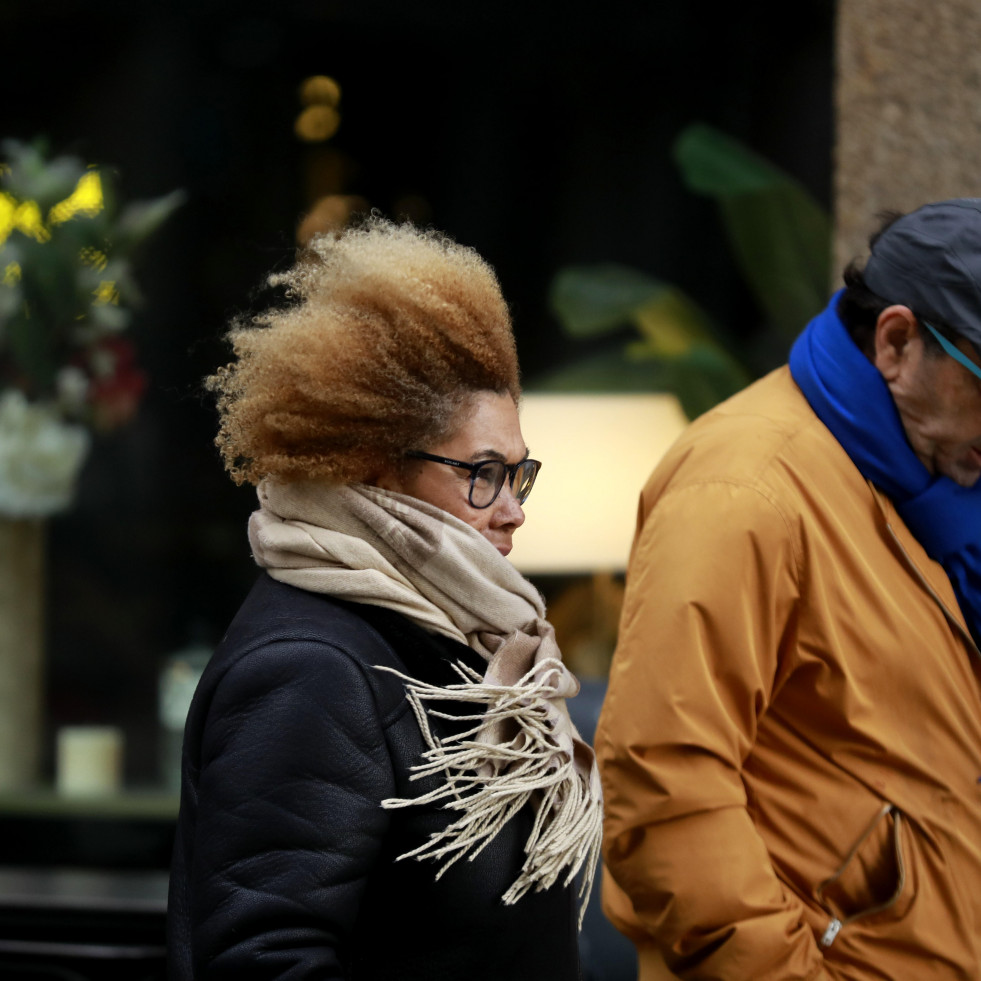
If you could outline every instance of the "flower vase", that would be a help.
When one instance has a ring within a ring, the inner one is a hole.
[[[12,519],[0,516],[0,792],[27,789],[39,783],[42,736],[42,718],[44,671],[43,663],[45,522],[39,518]]]

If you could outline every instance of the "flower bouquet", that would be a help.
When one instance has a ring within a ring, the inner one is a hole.
[[[126,331],[140,299],[131,264],[132,253],[180,204],[184,195],[179,190],[156,199],[120,207],[109,171],[68,155],[48,159],[43,145],[8,140],[0,144],[0,517],[38,518],[62,511],[71,504],[76,480],[89,448],[93,431],[109,431],[126,423],[135,413],[147,382]]]

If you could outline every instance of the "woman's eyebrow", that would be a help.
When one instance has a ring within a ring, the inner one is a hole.
[[[481,449],[474,452],[470,458],[471,462],[477,462],[491,459],[498,460],[502,462],[506,462],[506,456],[497,450],[491,449]]]
[[[494,449],[484,449],[478,451],[471,455],[470,461],[475,462],[493,459],[506,463],[507,459],[506,455]],[[522,460],[527,459],[530,453],[529,449],[526,445]]]

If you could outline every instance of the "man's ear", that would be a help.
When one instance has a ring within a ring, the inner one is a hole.
[[[911,361],[917,359],[922,350],[922,341],[918,322],[910,308],[902,305],[892,305],[882,311],[877,320],[874,338],[874,364],[887,382],[893,381]]]

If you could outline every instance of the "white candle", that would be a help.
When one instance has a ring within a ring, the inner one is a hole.
[[[122,784],[122,772],[124,737],[121,729],[109,726],[67,726],[59,729],[57,735],[56,784],[58,792],[68,795],[107,794],[118,792]]]

